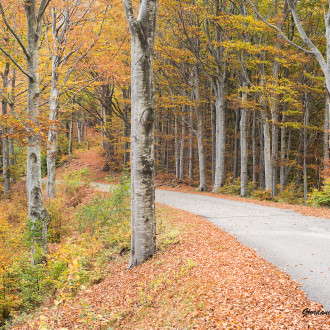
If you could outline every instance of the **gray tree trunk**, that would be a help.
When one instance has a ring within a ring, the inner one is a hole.
[[[56,191],[55,192],[56,174],[56,162],[57,140],[58,132],[56,124],[53,123],[58,117],[58,112],[59,90],[58,86],[59,78],[58,70],[59,66],[59,58],[56,54],[52,56],[52,73],[50,95],[50,99],[49,103],[50,107],[49,118],[51,124],[48,132],[47,151],[47,198],[51,198],[55,197]]]
[[[329,122],[329,115],[330,107],[329,96],[327,96],[326,101],[325,109],[324,114],[324,129],[323,138],[324,158],[324,162],[323,160],[324,166],[324,170],[326,173],[329,168],[329,131],[330,127]]]
[[[50,219],[49,215],[44,206],[41,185],[40,135],[34,134],[27,138],[28,145],[27,150],[27,191],[29,206],[29,219],[31,223],[31,233],[33,237],[32,242],[32,264],[41,262],[44,259],[47,252],[47,230]],[[39,7],[37,16],[36,13],[36,0],[26,0],[23,5],[25,10],[27,20],[28,68],[27,110],[27,114],[38,127],[39,101],[39,70],[38,65],[39,51],[39,43],[42,31],[43,19],[44,11],[50,1],[42,0]]]
[[[2,133],[3,155],[3,164],[2,162],[3,167],[4,189],[4,196],[7,197],[9,193],[11,188],[10,185],[10,153],[9,146],[10,146],[8,134],[9,133],[9,129],[3,125],[2,129]],[[8,61],[5,66],[4,72],[2,75],[3,84],[3,88],[4,92],[7,89],[8,85],[8,78],[9,74],[10,64]],[[2,104],[2,115],[6,117],[8,110],[8,105],[7,101],[3,97]]]
[[[199,75],[199,71],[196,63],[194,73],[194,95],[196,103],[195,110],[197,125],[197,138],[198,148],[199,164],[200,182],[198,190],[201,191],[206,191],[206,177],[205,158],[205,154],[203,136],[204,138],[202,116],[200,106],[200,96]]]
[[[194,143],[193,124],[193,112],[192,108],[190,108],[189,121],[190,128],[189,147],[189,166],[188,170],[189,174],[188,174],[190,179],[192,180],[193,179],[193,175],[194,157],[194,149],[193,147]]]
[[[215,173],[215,178],[214,182],[213,191],[216,192],[219,187],[223,186],[225,179],[225,136],[226,138],[225,131],[225,109],[224,94],[225,96],[224,89],[225,86],[224,81],[224,74],[220,73],[215,85],[216,97],[215,105],[216,111],[216,150]]]
[[[306,206],[308,195],[307,196],[308,191],[307,172],[307,158],[308,154],[307,145],[307,137],[308,131],[307,129],[309,121],[309,102],[307,93],[305,91],[305,105],[304,124],[304,152],[303,167],[304,195],[304,203]]]
[[[176,178],[179,178],[179,145],[178,140],[179,142],[178,135],[178,129],[177,114],[175,114],[174,119],[175,123],[174,130],[174,144],[175,152],[174,150],[175,156],[175,174]]]
[[[257,163],[256,142],[256,111],[253,111],[252,126],[252,163],[253,171],[252,176],[253,186],[253,190],[257,189],[256,188],[257,177],[256,168]]]
[[[69,129],[69,144],[68,149],[69,157],[72,157],[73,151],[73,114],[71,111],[71,115]]]
[[[240,114],[239,110],[235,110],[235,128],[234,147],[234,157],[233,176],[233,180],[236,180],[238,176],[238,168],[239,164],[238,149],[239,151],[238,144],[239,143],[238,136],[240,119]]]
[[[125,13],[129,24],[131,35],[131,77],[132,85],[131,102],[132,102],[131,137],[131,236],[130,268],[135,266],[143,262],[154,255],[156,250],[155,194],[154,177],[154,109],[155,95],[153,73],[153,56],[156,26],[156,20],[158,5],[158,0],[143,0],[140,2],[138,18],[135,18],[132,1],[130,0],[124,0]]]
[[[283,125],[285,121],[285,114],[283,114],[282,117],[281,136],[280,156],[281,161],[280,168],[280,193],[282,193],[284,189],[285,185],[284,186],[285,170],[285,166],[286,168],[285,162],[285,158],[286,140],[285,141],[286,130],[285,125]]]
[[[179,175],[179,179],[180,181],[184,181],[184,158],[185,140],[185,106],[183,106],[182,112],[183,110],[182,119],[181,137],[180,142],[180,158]]]
[[[10,109],[11,113],[14,113],[15,111],[15,107],[16,87],[16,71],[15,67],[12,68],[11,87],[11,100]],[[14,142],[14,138],[10,138],[9,143],[9,153],[10,161],[9,159],[11,169],[14,167],[15,163],[15,157]],[[10,179],[10,181],[14,183],[15,179],[11,174]],[[10,130],[10,134],[11,134],[15,131],[14,130],[12,127]]]
[[[248,109],[244,108],[245,103],[246,105],[247,99],[247,94],[245,90],[246,86],[244,82],[243,81],[242,88],[242,105],[243,107],[241,112],[240,131],[241,158],[241,188],[240,195],[245,198],[248,194],[248,165],[247,167],[248,159],[248,151],[247,147],[248,137]]]
[[[212,98],[211,99],[211,135],[212,147],[211,145],[212,151],[212,180],[214,183],[215,179],[215,172],[216,154],[216,141],[215,137],[216,131],[216,115],[215,104]],[[214,91],[214,85],[212,81],[211,82],[211,95]]]

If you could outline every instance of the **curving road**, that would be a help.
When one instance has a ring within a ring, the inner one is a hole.
[[[330,220],[321,218],[300,215],[290,210],[286,210],[270,207],[195,194],[183,193],[171,191],[156,190],[156,201],[163,204],[184,210],[206,218],[224,230],[237,238],[239,242],[256,250],[259,255],[290,275],[293,279],[302,284],[302,288],[311,300],[321,303],[326,310],[330,311]]]
[[[259,255],[276,266],[283,271],[291,275],[293,279],[302,284],[302,288],[311,300],[321,303],[326,310],[330,312],[330,220],[297,214],[293,211],[263,206],[202,195],[161,190],[156,190],[156,202],[184,210],[203,217],[212,222],[236,238],[242,244],[256,250]],[[114,186],[109,184],[93,183],[97,190],[110,191]]]

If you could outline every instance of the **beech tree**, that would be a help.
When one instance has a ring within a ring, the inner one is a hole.
[[[140,3],[138,17],[135,16],[132,0],[124,0],[124,7],[131,34],[131,140],[131,232],[132,230],[131,243],[130,268],[135,266],[143,262],[155,254],[156,248],[155,200],[154,175],[154,98],[153,57],[158,6],[158,0],[142,0]]]
[[[27,141],[27,193],[29,208],[28,214],[31,225],[32,245],[32,263],[38,263],[42,261],[47,251],[47,229],[50,218],[49,214],[44,205],[41,186],[41,176],[40,139],[38,125],[39,103],[39,97],[40,93],[39,86],[39,70],[38,66],[39,54],[39,44],[43,29],[43,19],[45,11],[51,0],[42,0],[37,8],[36,0],[27,0],[23,2],[26,19],[26,30],[27,48],[19,36],[8,22],[6,16],[1,0],[0,3],[0,9],[3,21],[10,32],[18,43],[24,55],[27,66],[27,70],[21,65],[4,49],[0,47],[1,51],[8,56],[11,60],[28,79],[27,98],[27,113],[34,126],[29,129]],[[39,247],[43,250],[38,252]]]

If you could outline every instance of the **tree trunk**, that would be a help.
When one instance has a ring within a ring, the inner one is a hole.
[[[216,84],[215,83],[216,89],[216,99],[215,103],[216,111],[216,154],[215,175],[215,179],[213,189],[215,193],[219,187],[223,186],[225,178],[225,143],[225,113],[224,90],[224,76],[222,73],[218,78]]]
[[[69,157],[72,157],[73,150],[72,145],[73,147],[73,112],[71,112],[70,124],[69,133],[69,144],[68,149]]]
[[[214,183],[215,179],[215,171],[216,153],[216,141],[215,137],[216,131],[216,115],[215,104],[212,98],[212,92],[214,92],[214,85],[212,81],[211,82],[211,135],[212,147],[211,145],[212,151],[211,150],[212,156],[212,180]]]
[[[246,104],[247,100],[247,95],[246,90],[245,92],[246,86],[244,82],[242,85],[242,104],[243,108],[241,112],[240,130],[241,158],[241,189],[240,193],[242,197],[246,197],[248,194],[248,168],[247,164],[248,160],[248,152],[247,148],[248,134],[248,110],[243,106]]]
[[[9,136],[8,138],[9,129],[3,125],[2,129],[2,133],[3,155],[3,167],[4,189],[4,196],[7,197],[9,193],[11,188],[10,185],[10,163],[9,140]],[[8,86],[8,78],[9,74],[10,64],[8,61],[5,66],[4,72],[2,76],[3,84],[3,90],[6,90]],[[8,105],[7,100],[3,99],[2,102],[2,115],[6,117],[8,110]]]
[[[140,5],[138,20],[134,16],[132,1],[124,0],[125,10],[131,33],[131,78],[132,84],[131,105],[132,109],[131,130],[131,238],[130,268],[135,266],[143,262],[154,255],[156,250],[155,194],[154,179],[154,107],[155,97],[153,71],[153,56],[158,0],[141,0]]]
[[[84,121],[84,117],[82,112],[80,110],[77,116],[77,132],[78,142],[80,145],[83,141],[84,131],[85,126]]]
[[[60,58],[56,55],[53,55],[52,64],[52,73],[50,95],[50,99],[49,104],[50,108],[49,117],[50,125],[48,133],[47,150],[47,199],[54,198],[56,194],[55,188],[56,180],[56,160],[57,144],[58,130],[56,125],[54,122],[58,117],[59,88],[58,87],[59,76],[58,72],[59,62]]]
[[[330,165],[329,160],[329,131],[330,127],[329,122],[329,111],[330,107],[329,96],[327,96],[326,101],[325,109],[324,114],[324,127],[323,138],[324,158],[324,162],[323,160],[324,166],[324,171],[326,174],[327,177],[329,173],[327,173]]]
[[[307,158],[308,154],[307,145],[307,136],[308,132],[307,129],[309,121],[309,102],[307,93],[305,91],[305,106],[304,125],[304,151],[303,170],[304,192],[304,203],[306,206],[307,202],[308,185],[307,178]]]
[[[182,123],[181,133],[180,146],[180,158],[179,175],[179,179],[180,181],[184,181],[184,156],[185,138],[185,106],[183,106]]]
[[[205,158],[204,143],[203,138],[204,134],[203,129],[203,124],[200,106],[200,99],[199,72],[198,67],[199,66],[195,65],[194,76],[194,95],[196,104],[195,109],[197,125],[197,138],[198,148],[199,164],[200,180],[200,184],[198,190],[201,191],[206,191],[206,177]]]
[[[11,87],[11,99],[10,110],[12,114],[15,112],[15,107],[16,87],[16,71],[15,67],[12,68]],[[10,163],[10,167],[12,170],[15,164],[15,157],[14,142],[14,138],[10,138],[9,141],[9,155],[10,159],[9,160]],[[10,177],[10,181],[13,182],[15,181],[15,178],[11,175]],[[9,131],[11,135],[12,134],[14,133],[14,129],[12,127]]]
[[[257,163],[256,150],[256,111],[253,111],[252,126],[252,163],[253,171],[252,176],[253,186],[253,190],[257,189],[256,188],[257,178],[256,167]]]
[[[174,138],[175,156],[175,174],[176,178],[179,178],[179,145],[178,140],[179,142],[178,135],[178,127],[177,114],[175,114],[174,121],[175,119],[174,134]]]
[[[235,110],[235,128],[234,147],[234,157],[233,176],[233,180],[236,180],[238,176],[239,157],[239,156],[238,149],[239,151],[238,144],[239,143],[238,136],[240,119],[240,114],[239,110]]]
[[[29,220],[31,224],[32,244],[32,264],[39,263],[44,259],[47,252],[47,230],[50,219],[49,215],[44,206],[41,185],[41,170],[40,147],[41,140],[39,135],[35,133],[27,138],[28,145],[27,150],[27,193],[29,205]],[[36,9],[35,0],[24,2],[24,7],[27,19],[27,38],[29,58],[28,59],[28,74],[27,105],[27,111],[28,115],[38,128],[39,100],[39,79],[38,56],[39,43],[42,30],[43,16],[36,16]],[[41,1],[40,8],[44,3],[46,1]]]
[[[280,193],[282,193],[284,189],[285,185],[284,183],[285,175],[285,170],[286,166],[285,161],[285,157],[286,139],[285,141],[286,129],[284,124],[285,122],[285,110],[282,116],[281,136],[280,156],[281,160],[280,169]]]
[[[260,158],[259,156],[260,166],[259,179],[260,183],[260,187],[261,189],[265,189],[265,173],[264,154],[264,148],[263,129],[263,125],[261,121],[261,127],[259,124],[260,129],[259,133],[260,147],[259,151]]]
[[[193,124],[193,112],[191,107],[189,117],[190,132],[189,143],[189,170],[188,168],[189,174],[188,174],[191,181],[193,179],[193,175],[194,157],[194,143]]]

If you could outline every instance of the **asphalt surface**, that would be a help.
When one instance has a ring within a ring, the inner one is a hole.
[[[322,304],[326,310],[330,312],[330,220],[316,217],[304,216],[293,211],[264,206],[202,195],[161,190],[156,189],[156,202],[187,211],[205,218],[236,238],[242,244],[254,249],[262,257],[290,275],[296,281],[302,284],[302,289],[311,300]],[[93,183],[96,189],[104,191],[112,190],[115,186],[107,184]]]
[[[156,202],[187,211],[205,218],[212,222],[236,238],[242,244],[254,249],[262,257],[290,275],[296,281],[302,284],[302,289],[312,301],[321,303],[326,310],[330,311],[330,220],[321,218],[300,215],[290,210],[286,210],[254,204],[200,195],[161,190],[156,190]]]

